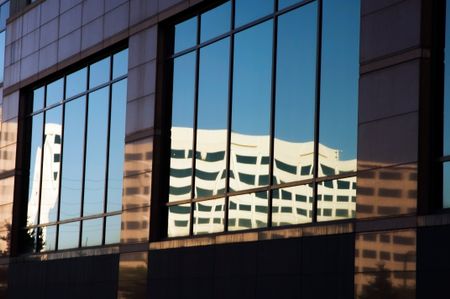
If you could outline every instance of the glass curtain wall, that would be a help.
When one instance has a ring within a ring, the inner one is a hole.
[[[173,25],[174,45],[169,60],[173,67],[170,169],[167,204],[168,208],[168,236],[173,237],[344,219],[354,217],[356,205],[356,155],[357,103],[359,68],[359,0],[322,0],[310,1],[288,0],[230,0]]]
[[[27,123],[31,129],[27,211],[26,226],[22,234],[22,248],[27,252],[50,251],[115,243],[119,241],[124,149],[128,50],[125,49],[32,90],[32,104],[28,105]]]

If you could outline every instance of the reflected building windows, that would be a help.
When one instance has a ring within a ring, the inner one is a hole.
[[[356,203],[356,145],[359,54],[359,0],[348,1],[344,4],[337,0],[307,1],[286,0],[272,1],[231,0],[172,25],[173,43],[169,59],[172,75],[169,174],[167,193],[168,221],[168,236],[173,237],[335,220],[355,217]]]
[[[27,114],[26,125],[30,133],[29,171],[28,182],[26,223],[21,238],[21,244],[24,252],[50,251],[115,243],[119,243],[123,176],[125,124],[125,108],[126,102],[128,50],[125,49],[32,90],[30,102],[26,104]]]

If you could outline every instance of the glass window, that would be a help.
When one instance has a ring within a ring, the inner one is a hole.
[[[30,113],[27,117],[30,129],[30,155],[27,215],[27,226],[23,231],[25,240],[30,239],[30,232],[38,232],[33,246],[23,244],[24,251],[48,251],[89,246],[118,243],[120,235],[120,214],[122,202],[126,99],[127,89],[126,69],[128,52],[124,50],[62,77],[32,91],[33,98],[30,102]],[[109,66],[112,59],[117,80],[110,80],[113,70]],[[90,88],[87,83],[88,70],[90,74]],[[58,240],[56,243],[56,227],[59,227]],[[88,220],[82,219],[86,216],[95,216]]]
[[[323,6],[316,1],[282,0],[230,0],[209,10],[202,10],[187,20],[173,25],[174,37],[174,48],[167,60],[173,65],[172,84],[172,108],[170,132],[170,175],[166,198],[169,212],[168,237],[305,223],[354,217],[354,209],[343,205],[355,205],[354,179],[356,170],[356,144],[359,44],[359,0],[352,0],[342,5],[336,0],[323,0]],[[213,205],[224,202],[220,216],[214,214]],[[322,44],[321,53],[317,47],[320,40]],[[323,181],[323,176],[334,177]],[[318,208],[316,202],[325,206]]]

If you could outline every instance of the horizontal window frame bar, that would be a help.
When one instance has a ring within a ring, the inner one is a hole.
[[[76,222],[89,220],[96,219],[113,216],[122,215],[122,211],[116,211],[112,212],[104,213],[100,214],[96,214],[82,217],[79,217],[67,219],[41,224],[28,226],[24,227],[24,229],[30,229],[44,227],[53,226],[61,224],[64,224]]]

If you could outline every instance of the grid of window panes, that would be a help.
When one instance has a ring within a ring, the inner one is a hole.
[[[128,50],[125,49],[34,89],[26,123],[30,133],[30,149],[27,212],[26,227],[23,232],[21,242],[25,251],[40,252],[118,243],[120,237],[124,150],[126,100],[127,90]]]
[[[173,25],[173,48],[169,56],[173,71],[171,95],[172,99],[170,154],[170,172],[168,191],[168,236],[172,237],[343,219],[354,217],[356,204],[356,157],[357,105],[359,62],[359,0],[322,0],[310,1],[288,0],[230,0]]]
[[[5,49],[6,27],[6,20],[8,19],[9,15],[10,5],[10,1],[0,1],[0,82],[3,82],[4,74],[4,63]]]

